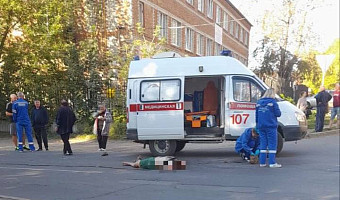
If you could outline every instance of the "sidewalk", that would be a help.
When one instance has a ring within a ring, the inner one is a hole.
[[[314,138],[324,136],[338,134],[340,133],[340,129],[338,129],[334,127],[332,129],[328,129],[328,128],[325,129],[321,132],[315,132],[315,130],[313,129],[308,129],[307,134],[305,137],[306,139],[310,138]]]

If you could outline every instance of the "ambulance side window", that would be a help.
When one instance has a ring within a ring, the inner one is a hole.
[[[247,80],[241,80],[243,79],[237,80],[238,79],[234,80],[233,79],[234,96],[233,94],[235,102],[236,101],[240,101],[249,102],[250,100],[250,82]]]
[[[262,96],[262,92],[263,90],[254,82],[250,79],[246,78],[233,78],[233,93],[234,99],[235,101],[248,102],[256,103],[261,97]]]
[[[178,100],[180,99],[180,80],[168,80],[166,81],[161,81],[161,90],[160,97],[161,101],[165,101]]]
[[[141,84],[141,101],[159,101],[159,96],[160,81],[143,81]]]
[[[141,84],[140,101],[143,102],[152,102],[173,101],[180,101],[181,81],[178,79],[173,79],[171,80],[160,80],[154,81],[156,80],[148,81],[142,81]]]

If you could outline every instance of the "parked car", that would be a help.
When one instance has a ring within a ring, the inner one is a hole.
[[[312,109],[316,109],[316,101],[315,96],[317,95],[312,95],[314,96],[310,96],[306,98],[308,106]],[[329,108],[332,108],[333,106],[333,98],[334,90],[326,90],[331,96],[332,94],[332,99],[330,100],[328,104]]]

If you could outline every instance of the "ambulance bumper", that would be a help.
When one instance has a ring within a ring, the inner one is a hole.
[[[127,139],[132,140],[138,140],[137,129],[127,129]]]
[[[292,125],[290,126],[281,126],[282,130],[285,141],[293,141],[300,140],[306,136],[307,132],[307,125]]]

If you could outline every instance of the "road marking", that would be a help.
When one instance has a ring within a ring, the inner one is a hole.
[[[52,169],[43,169],[39,168],[41,169],[35,168],[21,168],[15,167],[17,168],[9,167],[0,167],[0,168],[5,169],[9,169],[24,170],[41,171],[51,171],[66,172],[81,173],[96,174],[103,173],[99,171],[84,171],[72,170],[68,170]]]

